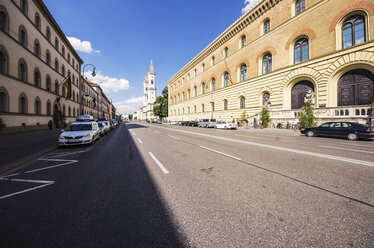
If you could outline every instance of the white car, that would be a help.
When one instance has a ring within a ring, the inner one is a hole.
[[[110,128],[107,123],[106,121],[98,121],[97,123],[99,127],[100,131],[100,133],[102,136],[109,132]]]
[[[215,126],[215,128],[220,129],[237,129],[237,125],[236,123],[228,122],[222,121],[224,122],[218,122]]]
[[[170,124],[173,125],[177,125],[177,122],[175,121],[171,121]]]
[[[65,146],[85,144],[94,144],[96,140],[100,138],[100,132],[99,127],[97,123],[93,121],[78,121],[71,124],[65,129],[63,131],[60,135],[58,142],[59,146]]]

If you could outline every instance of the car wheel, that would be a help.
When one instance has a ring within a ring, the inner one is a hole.
[[[307,131],[306,136],[310,137],[314,137],[315,135],[313,131]]]
[[[353,133],[349,133],[347,136],[348,139],[352,141],[358,140],[359,138],[359,136],[357,134]]]
[[[94,145],[95,141],[95,137],[92,137],[92,139],[90,143],[90,145]]]

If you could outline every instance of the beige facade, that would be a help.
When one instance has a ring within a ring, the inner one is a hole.
[[[374,51],[374,2],[369,0],[264,0],[253,9],[241,17],[168,81],[169,93],[169,120],[190,120],[211,117],[221,120],[239,119],[240,115],[245,111],[249,119],[258,114],[265,105],[269,109],[273,123],[292,121],[300,110],[308,87],[314,92],[316,112],[319,121],[342,119],[356,120],[362,122],[366,120],[373,97]],[[361,87],[360,93],[354,92],[354,86],[347,85],[344,79],[363,77],[356,87]],[[351,28],[356,32],[351,46],[347,37],[347,22],[356,21]],[[270,95],[270,102],[264,103],[264,94]],[[363,26],[365,31],[362,38],[359,29]],[[363,84],[371,89],[361,89]],[[356,98],[352,94],[359,94]]]

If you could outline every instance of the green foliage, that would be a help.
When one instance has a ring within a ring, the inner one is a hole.
[[[260,118],[262,121],[262,125],[265,129],[266,128],[269,126],[271,120],[270,118],[270,114],[268,109],[267,108],[263,108],[260,114]]]
[[[135,116],[134,120],[137,120],[137,116]]]
[[[155,116],[157,116],[161,119],[168,116],[168,89],[169,88],[165,87],[162,92],[162,96],[159,96],[157,97],[155,103],[154,101],[154,106],[153,111]]]
[[[243,124],[246,118],[246,111],[243,111],[240,117],[239,121],[241,125]]]
[[[129,114],[128,118],[130,119],[128,120],[132,120],[133,118],[133,114]]]
[[[300,114],[299,127],[302,128],[306,128],[314,126],[315,124],[314,108],[312,103],[310,99],[303,104],[302,111]]]

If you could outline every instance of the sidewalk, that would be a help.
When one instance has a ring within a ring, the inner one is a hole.
[[[271,128],[262,128],[244,127],[239,127],[238,130],[248,131],[251,132],[268,133],[272,133],[287,134],[295,136],[299,136],[300,134],[300,130],[285,129]]]
[[[0,134],[0,175],[23,164],[44,154],[58,147],[58,137],[61,132],[61,128],[57,129],[49,130],[42,130],[25,132],[6,134]]]

